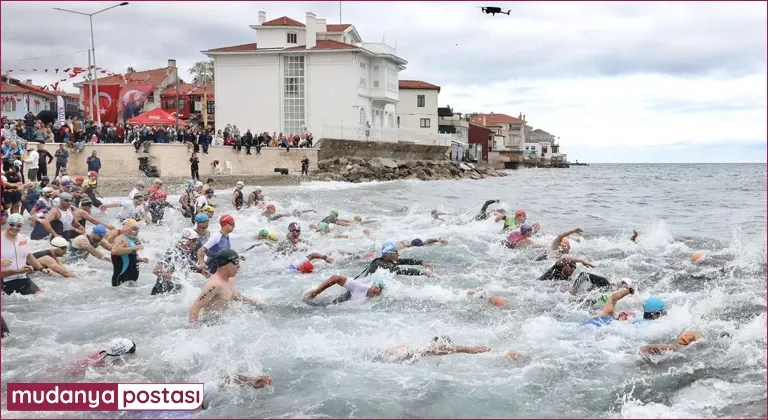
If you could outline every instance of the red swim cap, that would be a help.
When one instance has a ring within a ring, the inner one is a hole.
[[[298,268],[298,271],[302,273],[312,273],[314,268],[313,264],[308,260],[303,261]]]
[[[517,216],[515,217],[526,217],[526,212],[523,210],[518,210],[515,215]]]
[[[220,226],[224,227],[225,226],[235,222],[235,219],[231,215],[225,214],[220,218]]]

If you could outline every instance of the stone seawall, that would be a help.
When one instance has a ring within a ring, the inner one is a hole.
[[[449,160],[450,146],[425,145],[406,142],[383,142],[340,140],[323,138],[316,144],[319,149],[318,160],[333,159],[340,157],[357,157],[367,159],[380,157],[405,161],[414,160],[423,160],[436,161]]]
[[[334,159],[326,159],[318,162],[319,171],[312,174],[312,179],[320,181],[331,181],[366,182],[375,180],[384,181],[402,179],[434,180],[451,179],[481,179],[487,177],[506,176],[491,168],[479,167],[469,164],[443,160],[434,161],[414,160],[398,161],[386,158],[364,159],[360,157],[339,157]]]

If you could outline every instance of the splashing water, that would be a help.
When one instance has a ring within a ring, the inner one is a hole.
[[[237,218],[232,247],[239,252],[253,244],[263,226],[283,237],[290,221],[299,221],[311,245],[306,251],[332,254],[337,263],[316,262],[312,275],[284,274],[284,269],[301,254],[276,258],[261,246],[248,251],[237,281],[240,292],[269,303],[263,313],[235,307],[221,324],[186,329],[188,311],[206,279],[194,274],[181,280],[186,286],[180,295],[149,296],[154,282],[152,267],[190,222],[168,209],[164,226],[145,228],[141,234],[151,264],[142,264],[138,287],[110,287],[111,265],[94,259],[73,267],[80,279],[37,277],[34,281],[47,292],[38,297],[3,296],[3,315],[14,335],[2,341],[3,399],[8,381],[198,382],[227,373],[271,376],[275,386],[268,393],[234,386],[223,390],[224,403],[194,417],[655,417],[766,417],[766,190],[764,165],[596,165],[565,170],[520,170],[505,178],[470,181],[339,183],[311,183],[296,187],[266,188],[266,194],[281,211],[315,209],[318,213],[266,222],[257,210],[232,211],[230,190],[216,192],[217,219],[226,211]],[[636,280],[637,294],[621,301],[618,310],[640,312],[643,299],[654,294],[666,300],[669,315],[643,328],[617,322],[600,329],[578,325],[597,309],[583,306],[566,292],[568,284],[536,281],[553,262],[533,262],[539,251],[503,249],[500,223],[472,221],[485,199],[501,199],[498,208],[525,209],[530,221],[540,221],[543,231],[533,240],[548,244],[559,233],[579,226],[585,230],[583,242],[572,242],[572,252],[597,264],[591,271],[610,278],[630,277]],[[447,237],[451,243],[404,250],[401,257],[429,260],[440,278],[390,276],[384,296],[371,302],[317,308],[302,303],[301,296],[333,273],[356,277],[368,263],[339,253],[339,249],[359,255],[374,251],[384,242]],[[412,364],[377,363],[375,356],[403,343],[425,346],[438,335],[449,335],[455,344],[491,346],[491,353],[428,358]],[[74,376],[68,373],[71,364],[118,335],[137,342],[137,355],[111,367]],[[350,239],[334,239],[309,232],[309,224],[318,222],[332,209],[339,209],[343,220],[357,215],[377,220],[370,238],[359,227],[333,227],[333,233],[349,233]],[[700,331],[706,343],[645,361],[636,352],[644,344],[670,342],[685,330]],[[503,310],[466,295],[466,289],[479,287],[510,301]],[[115,413],[23,413],[2,411],[2,417],[105,417]],[[512,348],[531,359],[514,362],[501,356]],[[433,209],[448,213],[443,223],[430,218]],[[701,264],[689,262],[695,250],[707,255]],[[628,241],[634,228],[641,234],[638,244]]]

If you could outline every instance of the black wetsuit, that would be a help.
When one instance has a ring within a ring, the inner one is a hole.
[[[394,262],[385,261],[382,257],[380,257],[373,260],[367,268],[359,275],[355,278],[363,277],[372,274],[378,269],[382,269],[402,275],[410,275],[414,276],[423,275],[422,271],[414,268],[401,268],[400,265],[421,265],[423,260],[409,259],[399,259]]]
[[[38,259],[45,256],[49,256],[55,259],[55,258],[51,253],[50,249],[43,249],[45,250],[38,251],[32,254],[37,259]]]
[[[242,191],[241,191],[237,189],[233,193],[237,194],[235,198],[235,207],[238,211],[239,210],[243,207],[244,201],[244,197]]]
[[[2,333],[1,337],[3,337],[3,338],[10,333],[9,329],[1,315],[0,317],[0,321],[2,325]]]
[[[330,215],[321,220],[321,223],[332,224],[336,224],[338,217],[338,216],[334,214],[330,214]]]
[[[497,200],[487,200],[481,209],[480,214],[476,215],[475,220],[480,221],[488,219],[489,216],[487,212],[487,208],[492,204],[497,202]]]
[[[85,188],[83,188],[83,192],[92,202],[94,207],[99,208],[104,204],[96,197],[96,190],[98,186],[97,181],[93,181],[87,183]]]
[[[261,213],[263,214],[261,215],[265,217],[270,221],[274,221],[279,219],[283,217],[283,216],[284,215],[275,213],[276,214],[269,214],[267,212]]]
[[[610,286],[609,280],[604,277],[594,274],[585,272],[580,274],[578,278],[575,280],[574,285],[578,288],[586,279],[595,287],[602,288]],[[567,263],[558,260],[554,265],[538,278],[538,280],[569,280],[570,276],[566,277],[563,272],[563,269]]]

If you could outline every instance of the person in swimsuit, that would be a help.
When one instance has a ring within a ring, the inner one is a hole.
[[[196,213],[204,212],[204,207],[210,205],[210,201],[213,197],[214,193],[214,189],[208,188],[203,195],[198,196],[195,201],[195,205]]]
[[[108,251],[112,250],[112,244],[106,241],[105,237],[108,232],[107,228],[103,225],[99,224],[92,228],[91,233],[78,236],[72,240],[67,255],[63,258],[68,262],[72,262],[85,260],[90,254],[97,258],[108,262],[112,262],[111,256],[101,252],[96,248],[100,247]]]
[[[196,325],[199,319],[200,312],[204,309],[207,311],[217,311],[222,309],[227,306],[230,302],[243,302],[260,309],[263,308],[264,302],[246,297],[237,292],[235,286],[235,277],[239,270],[241,257],[234,251],[230,249],[225,249],[211,258],[218,269],[203,287],[202,292],[193,304],[189,314],[189,321],[190,325]]]
[[[271,221],[277,220],[283,217],[290,217],[293,215],[290,213],[277,213],[276,206],[273,204],[268,204],[265,209],[265,210],[262,214],[262,216],[267,218],[270,222]]]
[[[249,208],[255,205],[260,205],[264,203],[264,194],[263,196],[261,187],[256,187],[256,189],[252,192],[249,195],[247,204],[247,208]]]
[[[687,331],[680,336],[675,342],[667,344],[652,344],[641,347],[639,351],[643,356],[655,355],[659,355],[666,351],[678,352],[695,342],[700,342],[703,338],[700,334],[691,331]]]
[[[490,205],[492,204],[496,204],[500,203],[500,200],[496,199],[491,199],[493,200],[487,200],[482,207],[480,211],[475,217],[475,221],[480,221],[485,220],[489,218],[488,210],[487,210]],[[435,217],[434,214],[433,212],[433,217]]]
[[[45,218],[48,213],[53,206],[53,197],[52,199],[53,188],[49,187],[41,189],[41,196],[32,208],[28,219],[33,228],[32,232],[30,234],[30,238],[33,240],[39,240],[44,239],[49,236],[49,234],[42,225],[41,220]]]
[[[398,251],[406,248],[415,247],[421,247],[427,245],[438,244],[436,243],[443,244],[448,244],[449,242],[448,240],[440,238],[429,238],[424,240],[417,238],[412,240],[404,240],[397,243]]]
[[[536,243],[530,239],[534,232],[533,226],[525,225],[521,225],[519,230],[513,231],[507,235],[506,239],[502,241],[502,244],[511,249],[515,249],[527,247],[540,248],[545,246]]]
[[[355,279],[340,275],[333,275],[327,279],[317,287],[306,294],[303,300],[309,304],[313,304],[312,300],[329,288],[334,285],[338,285],[346,289],[345,293],[331,302],[331,304],[336,304],[348,301],[360,301],[379,296],[381,295],[386,286],[383,280],[377,279],[370,285],[365,284]]]
[[[82,226],[74,219],[72,203],[72,197],[70,193],[62,193],[58,198],[59,202],[58,206],[53,206],[41,223],[46,231],[53,237],[63,237],[68,241],[80,234],[84,233]]]
[[[112,286],[116,287],[125,282],[131,281],[134,285],[139,276],[138,262],[147,263],[150,261],[145,257],[138,257],[137,252],[143,250],[144,247],[138,241],[139,223],[132,219],[128,219],[125,223],[120,235],[113,241],[111,252],[111,258],[113,266]]]
[[[603,306],[602,310],[596,315],[582,325],[593,325],[598,327],[612,323],[615,319],[624,320],[628,320],[628,313],[623,312],[617,317],[615,317],[616,304],[623,298],[634,293],[634,288],[623,288],[613,293],[610,298]]]
[[[491,350],[489,347],[479,346],[466,346],[453,344],[452,340],[447,336],[442,336],[438,337],[434,337],[431,342],[426,348],[414,349],[405,344],[389,349],[383,357],[376,359],[378,360],[390,363],[414,363],[423,358],[430,356],[441,356],[460,353],[465,354],[478,354],[485,353]]]
[[[400,259],[397,246],[391,242],[387,242],[381,245],[381,257],[375,258],[365,270],[355,278],[363,277],[372,274],[379,269],[383,269],[401,275],[434,277],[435,275],[429,271],[424,271],[412,268],[402,268],[401,265],[420,265],[432,271],[431,265],[422,260],[410,259]]]
[[[80,224],[84,231],[87,226],[87,222],[90,222],[94,225],[101,225],[105,226],[108,230],[112,230],[116,228],[115,227],[106,223],[101,222],[92,216],[92,212],[93,204],[91,200],[86,197],[81,202],[78,208],[74,209],[73,216],[76,221]],[[110,207],[117,207],[117,204],[111,204]]]
[[[208,229],[210,219],[205,213],[200,213],[195,216],[194,220],[195,224],[194,230],[197,235],[197,242],[194,249],[190,253],[190,257],[194,260],[196,260],[198,251],[209,239],[211,235]]]
[[[208,240],[197,252],[197,264],[199,272],[206,272],[213,274],[217,272],[216,260],[213,256],[225,250],[231,249],[231,245],[229,235],[235,230],[235,219],[230,215],[224,214],[221,218],[219,222],[221,230],[212,234]],[[239,257],[244,260],[244,257]]]
[[[92,203],[103,212],[107,210],[99,199],[104,198],[97,190],[98,186],[98,173],[94,171],[90,171],[88,174],[88,180],[84,181],[81,187],[84,193],[87,197],[91,199]]]
[[[338,219],[339,214],[339,210],[334,209],[330,211],[329,215],[320,221],[329,224],[335,224],[341,226],[348,226],[352,225],[352,221],[346,220]]]
[[[182,284],[172,281],[173,276],[176,271],[181,271],[182,275],[189,270],[200,272],[191,257],[191,252],[197,245],[198,236],[194,229],[188,228],[182,231],[182,239],[172,248],[166,251],[153,269],[153,274],[157,276],[156,283],[151,292],[151,295],[170,293],[177,293],[183,288]]]
[[[66,254],[69,244],[64,238],[57,237],[52,239],[50,243],[51,247],[34,253],[34,256],[42,266],[66,278],[73,278],[77,276],[63,265],[60,259],[62,257]]]
[[[132,219],[138,221],[147,220],[147,219],[151,220],[151,216],[146,206],[145,201],[146,197],[144,193],[139,192],[134,194],[132,199],[124,201],[119,204],[121,208],[117,218],[120,222],[124,222],[129,219]]]
[[[286,237],[286,239],[277,244],[276,251],[277,253],[283,255],[287,255],[292,253],[296,251],[300,243],[307,243],[302,239],[300,238],[301,232],[301,228],[299,224],[295,222],[293,222],[288,225],[289,231]]]
[[[314,226],[316,225],[310,225],[310,228],[312,228],[317,232],[324,236],[330,234],[330,227],[328,223],[322,222],[318,224],[320,225]],[[345,234],[333,234],[332,236],[333,238],[342,239],[349,238],[349,235]]]
[[[527,217],[525,210],[518,210],[514,217],[504,214],[499,214],[494,221],[498,222],[504,220],[504,225],[502,229],[502,233],[507,232],[512,232],[518,230],[521,226],[525,224]],[[536,223],[532,224],[533,234],[535,234],[540,230],[540,225],[537,221]]]
[[[138,181],[135,185],[134,187],[128,195],[129,200],[133,200],[137,194],[144,194],[145,185],[143,181]]]
[[[37,270],[49,275],[51,271],[41,265],[30,251],[28,239],[20,233],[23,226],[23,217],[17,213],[10,215],[0,238],[0,257],[2,261],[2,282],[3,292],[9,295],[13,293],[19,293],[23,295],[36,294],[44,293],[29,277],[29,273]]]
[[[181,206],[181,210],[184,217],[192,219],[194,223],[195,208],[194,204],[195,198],[194,190],[195,188],[194,181],[189,179],[186,184],[184,189],[180,195],[179,202]]]
[[[159,179],[155,179],[152,186],[149,191],[149,198],[147,203],[147,207],[151,216],[152,222],[157,225],[161,223],[164,217],[166,207],[172,207],[170,203],[167,202],[167,193],[162,188],[164,183]]]
[[[244,195],[242,191],[244,187],[244,183],[242,181],[238,181],[236,185],[236,189],[234,190],[232,198],[232,204],[235,209],[241,210],[244,204]]]
[[[293,262],[286,270],[287,273],[296,272],[304,274],[308,274],[314,272],[314,266],[311,261],[318,259],[322,260],[330,264],[334,262],[334,259],[322,254],[316,253],[311,253],[304,258]]]

